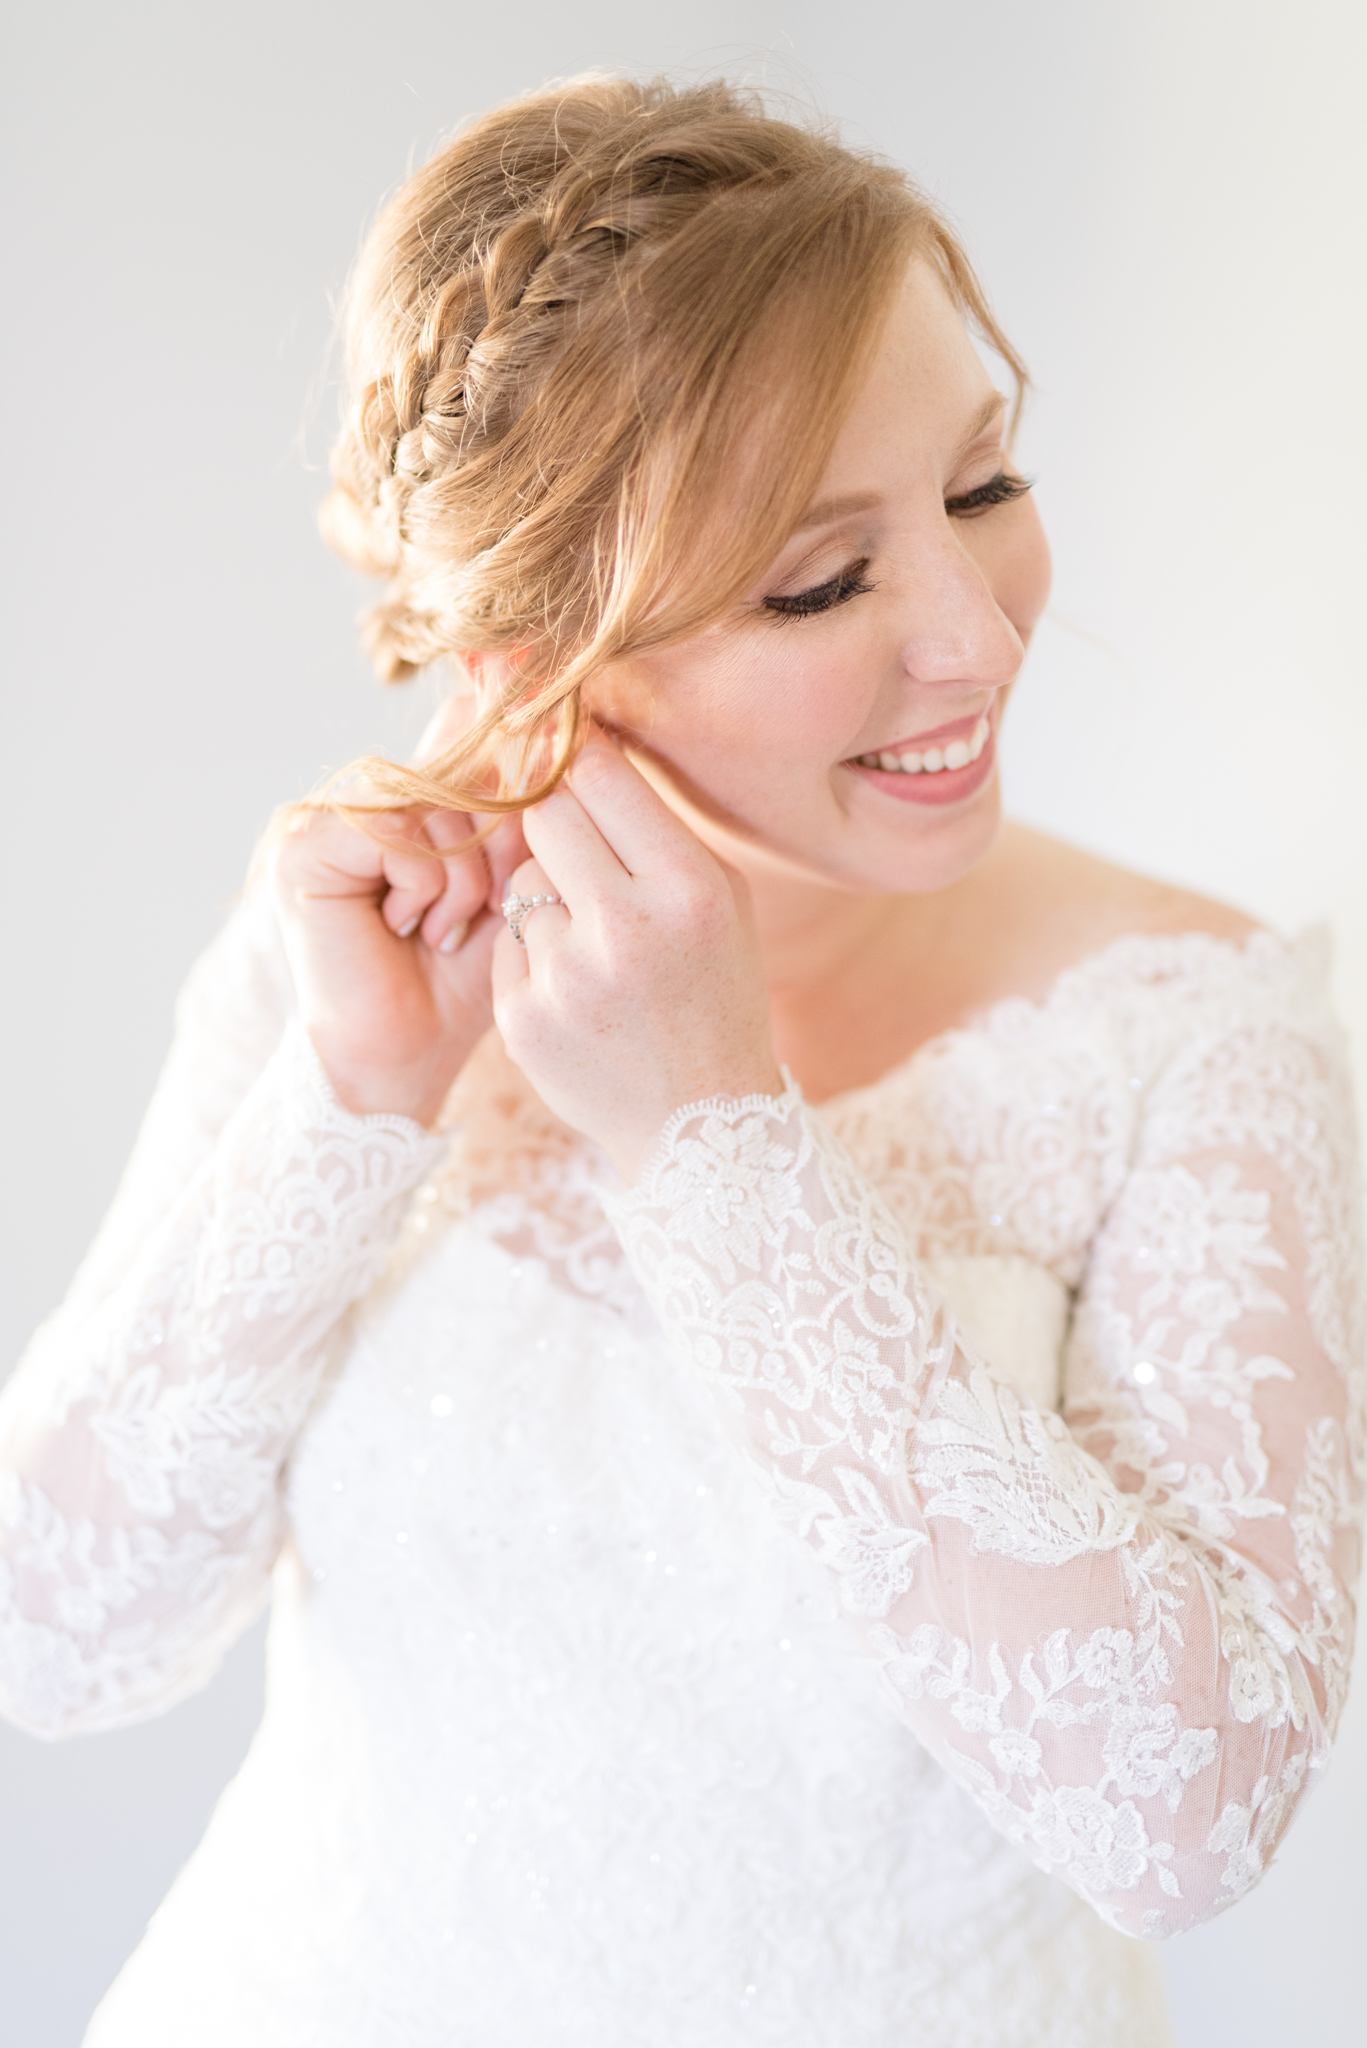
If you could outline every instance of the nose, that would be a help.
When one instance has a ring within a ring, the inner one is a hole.
[[[949,527],[931,548],[919,549],[909,592],[909,630],[900,654],[907,676],[918,684],[1000,689],[1014,680],[1024,660],[1025,644],[995,599],[982,570]]]

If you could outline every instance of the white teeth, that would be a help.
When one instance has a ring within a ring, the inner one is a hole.
[[[991,736],[991,723],[988,714],[983,714],[966,740],[955,739],[942,748],[932,747],[921,752],[910,750],[901,754],[885,750],[856,757],[859,766],[909,774],[960,771],[979,759]]]

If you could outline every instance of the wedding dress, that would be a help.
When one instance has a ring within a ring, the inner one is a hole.
[[[878,1081],[811,1110],[798,1096],[700,1105],[676,1115],[636,1190],[542,1107],[490,1037],[465,1069],[439,1131],[341,1110],[297,1021],[269,904],[249,897],[187,985],[174,1049],[113,1212],[62,1309],[37,1335],[0,1411],[0,1697],[9,1716],[42,1736],[117,1726],[193,1691],[271,1593],[267,1712],[245,1765],[86,2038],[110,2048],[717,2048],[754,2040],[798,2048],[1155,2048],[1171,2039],[1150,1938],[1203,1921],[1254,1883],[1333,1735],[1349,1666],[1365,1414],[1352,1112],[1315,942],[1126,937],[1061,975],[1046,1001],[1007,1000]]]

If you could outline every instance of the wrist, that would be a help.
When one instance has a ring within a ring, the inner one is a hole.
[[[786,1092],[787,1082],[776,1065],[768,1064],[755,1070],[730,1074],[719,1082],[671,1091],[673,1100],[648,1118],[637,1117],[603,1137],[604,1148],[629,1188],[637,1184],[660,1145],[662,1137],[674,1117],[696,1105],[715,1103],[736,1103],[755,1097],[779,1100]]]
[[[321,1030],[306,1026],[311,1043],[338,1104],[346,1113],[359,1117],[378,1115],[402,1117],[428,1129],[436,1122],[469,1048],[457,1056],[380,1066],[352,1059]]]

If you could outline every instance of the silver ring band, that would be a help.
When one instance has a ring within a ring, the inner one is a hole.
[[[563,899],[559,894],[546,893],[527,896],[509,895],[500,906],[513,937],[524,947],[523,928],[527,920],[535,909],[546,906],[563,904]]]

